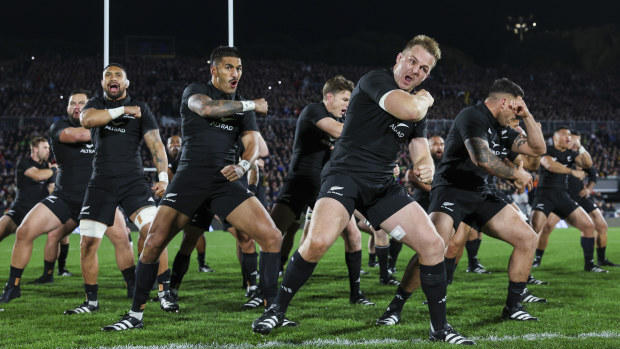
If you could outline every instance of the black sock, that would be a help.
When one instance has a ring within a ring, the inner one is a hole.
[[[185,274],[187,273],[189,267],[191,255],[184,255],[179,251],[176,255],[173,264],[170,280],[170,287],[178,290]]]
[[[65,270],[66,260],[68,254],[69,248],[69,244],[61,244],[60,247],[60,251],[58,259],[58,269],[59,273],[60,273]]]
[[[43,276],[47,278],[53,278],[53,273],[55,262],[49,262],[44,260],[44,271]]]
[[[466,242],[466,248],[468,259],[468,266],[471,268],[475,268],[477,265],[477,254],[480,246],[481,240],[477,239],[469,241]]]
[[[10,270],[9,279],[7,284],[11,285],[12,284],[16,286],[20,285],[21,278],[23,273],[24,269],[16,268],[12,266],[10,266]]]
[[[347,265],[349,278],[350,290],[350,300],[358,296],[360,292],[360,275],[362,255],[361,250],[353,252],[349,253],[345,252],[345,260]]]
[[[398,286],[396,294],[391,302],[388,307],[388,310],[393,311],[397,311],[401,312],[406,302],[410,297],[412,294],[412,292],[407,292],[403,290],[400,286]]]
[[[159,292],[169,292],[171,273],[171,271],[172,270],[168,269],[161,274],[157,276],[157,282],[159,286]]]
[[[273,253],[260,251],[259,265],[260,281],[259,289],[260,288],[267,305],[268,306],[272,304],[278,292],[277,286],[278,280],[278,276],[280,269],[280,259],[281,253],[279,252]]]
[[[388,267],[388,261],[389,245],[385,245],[387,246],[375,246],[376,255],[379,262],[380,274],[380,279],[383,280],[388,280],[389,278]]]
[[[599,262],[602,262],[606,260],[605,251],[606,253],[606,246],[604,247],[597,248],[597,258]]]
[[[127,285],[128,289],[133,289],[135,285],[136,272],[136,268],[135,266],[131,266],[131,267],[125,269],[121,271],[122,274],[125,281]]]
[[[537,259],[542,259],[543,255],[545,251],[546,250],[536,249],[535,255]]]
[[[197,255],[197,259],[199,263],[199,265],[203,265],[206,264],[205,261],[205,253],[198,253]]]
[[[297,250],[295,252],[289,261],[283,278],[281,286],[277,294],[275,301],[281,311],[286,312],[291,300],[297,292],[311,276],[317,264],[305,261]]]
[[[456,267],[456,258],[445,258],[446,279],[447,283],[447,284],[451,284]]]
[[[509,280],[508,293],[506,303],[507,307],[514,307],[521,303],[521,295],[524,291],[526,287],[526,282],[514,282],[511,280]]]
[[[157,277],[157,273],[159,265],[159,262],[151,263],[143,263],[139,260],[136,267],[136,282],[134,295],[131,310],[135,312],[143,312],[144,307],[149,296],[151,288]]]
[[[256,286],[257,264],[258,255],[255,251],[254,253],[242,253],[242,267],[244,275],[249,286]],[[278,271],[279,273],[279,268]],[[276,291],[277,293],[277,288]]]
[[[89,284],[84,284],[84,288],[87,298],[88,301],[97,301],[98,299],[98,284],[91,285]]]
[[[594,247],[595,241],[594,237],[591,238],[581,237],[581,244],[583,251],[584,256],[585,264],[586,267],[590,267],[594,265]]]
[[[373,266],[376,262],[376,253],[369,253],[369,265],[373,264]]]
[[[446,317],[446,296],[447,288],[445,264],[443,261],[433,266],[428,266],[420,264],[420,276],[421,286],[428,302],[428,306],[433,330],[436,331],[443,329],[447,322]]]
[[[402,242],[401,242],[393,240],[390,243],[389,253],[388,260],[388,268],[393,269],[394,269],[400,252],[402,248]]]

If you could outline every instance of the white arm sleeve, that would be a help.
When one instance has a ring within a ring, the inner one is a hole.
[[[379,101],[379,105],[383,110],[387,111],[385,105],[385,101],[388,95],[394,91],[396,90],[393,90],[386,93],[381,97]]]

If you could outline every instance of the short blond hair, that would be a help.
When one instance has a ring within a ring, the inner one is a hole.
[[[441,59],[441,51],[437,42],[432,38],[425,35],[417,35],[407,43],[403,50],[403,52],[412,48],[413,46],[418,45],[425,49],[428,52],[435,58],[435,63]]]

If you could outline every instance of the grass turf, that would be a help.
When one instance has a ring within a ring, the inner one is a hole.
[[[427,341],[429,318],[421,290],[416,291],[405,307],[401,324],[388,327],[374,325],[394,295],[395,287],[380,285],[378,281],[378,268],[367,268],[367,251],[363,248],[363,268],[371,272],[361,278],[362,289],[378,307],[367,307],[348,304],[348,282],[342,240],[338,240],[318,265],[313,276],[294,298],[287,315],[300,324],[295,328],[278,328],[269,336],[253,335],[250,325],[261,311],[242,311],[241,306],[246,299],[241,284],[240,269],[235,256],[234,240],[229,234],[219,231],[207,233],[207,261],[216,273],[198,273],[195,252],[180,291],[180,312],[171,314],[160,311],[158,302],[150,302],[145,310],[145,329],[110,333],[101,332],[101,327],[117,321],[130,307],[122,277],[116,266],[112,244],[104,238],[99,251],[99,292],[100,310],[92,314],[67,316],[62,313],[83,302],[84,296],[79,265],[79,236],[72,234],[67,268],[76,275],[72,277],[55,277],[55,283],[37,286],[26,284],[42,273],[44,237],[35,240],[33,258],[23,274],[22,297],[0,307],[0,348],[14,348],[125,347],[129,346],[162,347],[252,347],[256,346],[341,347],[401,347],[408,346],[435,347],[443,345]],[[484,236],[479,254],[480,260],[492,274],[484,275],[466,273],[466,254],[457,268],[453,283],[448,290],[448,321],[461,333],[475,339],[480,346],[498,348],[530,348],[534,346],[546,348],[616,348],[620,346],[619,314],[620,268],[609,268],[610,274],[585,273],[578,231],[574,229],[557,229],[552,235],[541,268],[533,269],[534,277],[551,282],[545,286],[530,285],[529,289],[537,296],[550,299],[548,304],[529,304],[525,306],[532,315],[541,318],[539,322],[501,321],[501,310],[506,298],[507,280],[506,268],[511,250],[509,244]],[[7,280],[14,235],[0,243],[0,280]],[[612,261],[620,262],[620,227],[609,230],[607,254]],[[404,246],[397,263],[398,279],[413,252]],[[180,235],[169,246],[171,262],[180,244]],[[364,247],[368,236],[363,234]]]

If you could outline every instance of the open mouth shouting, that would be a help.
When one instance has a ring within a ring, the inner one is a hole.
[[[108,89],[111,94],[117,94],[120,90],[120,85],[116,82],[110,82],[108,85]]]
[[[236,89],[239,81],[238,79],[234,79],[229,81],[229,85],[231,89]]]

